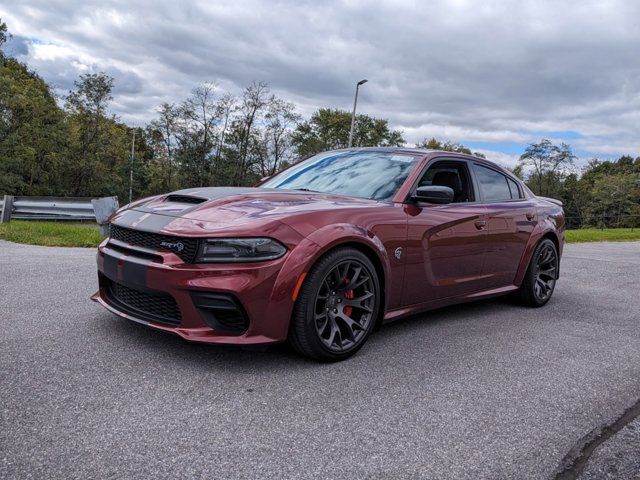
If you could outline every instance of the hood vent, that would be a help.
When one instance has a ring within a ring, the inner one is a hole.
[[[164,201],[167,202],[179,203],[188,204],[199,204],[204,202],[207,200],[204,198],[185,195],[173,194],[166,197]]]

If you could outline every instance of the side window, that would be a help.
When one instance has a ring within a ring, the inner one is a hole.
[[[516,182],[510,178],[508,177],[507,176],[507,180],[511,193],[511,198],[513,199],[517,199],[522,198],[519,188]]]
[[[438,185],[450,187],[454,192],[454,198],[453,203],[473,202],[475,199],[466,162],[446,161],[438,161],[429,167],[419,182],[419,186]]]
[[[506,176],[496,171],[489,168],[474,164],[474,170],[483,198],[484,202],[493,202],[509,200],[513,198],[509,184]]]

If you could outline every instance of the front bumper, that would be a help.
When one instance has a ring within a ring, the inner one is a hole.
[[[245,345],[277,343],[285,340],[293,303],[291,295],[283,295],[282,280],[279,275],[288,255],[270,262],[235,264],[188,264],[171,252],[155,252],[151,255],[142,255],[122,249],[105,241],[99,248],[97,258],[100,289],[91,297],[110,311],[120,316],[156,329],[173,333],[187,340],[196,342]],[[119,302],[111,289],[110,285],[118,285],[130,292],[140,292],[146,298],[159,298],[158,303],[166,302],[171,313],[171,303],[179,309],[178,318],[161,320],[167,309],[154,305],[154,315],[148,314],[138,301],[135,308],[130,308],[133,302]],[[221,325],[206,307],[210,307],[213,302],[215,308],[235,307],[246,319],[246,325],[229,331],[229,321]]]

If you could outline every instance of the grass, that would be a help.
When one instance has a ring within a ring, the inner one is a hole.
[[[102,240],[98,227],[93,224],[73,224],[62,222],[28,221],[21,221],[15,220],[5,224],[0,224],[0,239],[20,243],[48,246],[81,247],[96,247]],[[586,229],[566,230],[565,235],[567,243],[610,241],[625,241],[640,240],[640,228],[632,229],[625,228],[615,229],[608,229],[584,228]]]
[[[79,247],[96,247],[102,240],[98,227],[94,224],[71,224],[63,222],[31,221],[24,221],[14,220],[8,223],[0,224],[0,239],[18,243],[48,246]]]
[[[609,229],[585,228],[583,229],[567,230],[565,233],[565,238],[568,243],[590,242],[611,241],[627,241],[640,240],[640,228],[631,229],[627,228]]]

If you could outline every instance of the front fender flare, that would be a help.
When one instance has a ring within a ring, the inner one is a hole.
[[[372,232],[364,228],[351,224],[344,223],[328,225],[315,231],[310,235],[302,240],[289,254],[276,279],[271,295],[271,303],[273,309],[282,320],[278,322],[281,326],[280,338],[285,339],[287,334],[294,304],[293,293],[300,276],[307,273],[321,256],[332,249],[341,245],[354,243],[362,245],[375,253],[382,267],[385,278],[389,278],[390,262],[389,256],[381,240]],[[385,305],[388,300],[388,292],[385,290]]]

